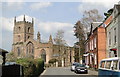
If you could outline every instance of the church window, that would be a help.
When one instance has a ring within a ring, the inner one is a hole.
[[[18,27],[18,31],[20,31],[20,29],[22,28]]]
[[[28,33],[30,33],[30,27],[28,27]]]
[[[44,61],[45,63],[46,61],[46,52],[43,48],[41,51],[42,52],[41,57]]]
[[[116,28],[114,28],[114,41],[115,45],[117,41],[116,34],[117,36],[116,32]]]
[[[31,42],[27,44],[27,55],[31,54],[32,56],[34,53],[34,46]]]
[[[18,56],[20,56],[20,49],[21,48],[17,47]]]
[[[31,36],[28,36],[28,40],[30,37]]]

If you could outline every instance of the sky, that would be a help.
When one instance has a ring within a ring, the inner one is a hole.
[[[23,19],[23,15],[25,15],[26,19],[26,20],[31,22],[31,19],[34,18],[34,38],[35,40],[37,36],[36,35],[38,31],[39,31],[41,35],[41,39],[46,42],[48,41],[50,35],[52,35],[53,39],[55,37],[55,33],[59,30],[64,30],[65,34],[64,33],[64,38],[69,46],[73,46],[74,44],[77,40],[75,36],[74,35],[74,30],[73,28],[75,23],[82,18],[83,14],[84,11],[87,10],[96,9],[98,10],[100,15],[105,16],[103,15],[108,9],[113,8],[114,4],[116,4],[120,1],[118,0],[102,0],[98,1],[94,0],[56,0],[35,0],[5,0],[0,3],[0,20],[3,20],[1,21],[0,22],[0,48],[2,48],[6,50],[11,51],[12,47],[13,39],[13,32],[14,22],[13,22],[15,15],[17,19],[17,21],[22,21]]]

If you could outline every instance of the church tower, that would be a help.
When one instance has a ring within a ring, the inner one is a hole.
[[[29,39],[33,39],[34,35],[33,23],[33,19],[32,17],[32,22],[30,22],[26,21],[25,14],[23,17],[23,21],[17,21],[15,16],[14,20],[14,24],[13,35],[13,45],[12,43],[13,48],[12,51],[17,52],[17,56],[19,56],[22,52],[23,50],[24,52],[23,48],[23,44]]]
[[[32,18],[32,22],[30,22],[26,21],[25,16],[24,14],[23,21],[18,21],[17,23],[16,18],[15,16],[14,23],[13,38],[13,42],[14,44],[18,42],[25,42],[29,39],[31,38],[32,40],[34,36],[33,24],[33,20]]]

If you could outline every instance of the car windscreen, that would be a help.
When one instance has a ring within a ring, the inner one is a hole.
[[[85,65],[81,64],[77,65],[80,67],[85,67]]]
[[[79,64],[78,63],[74,63],[71,65],[75,66]]]

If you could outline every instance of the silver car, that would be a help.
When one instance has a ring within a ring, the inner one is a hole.
[[[71,71],[75,71],[75,67],[80,64],[77,62],[73,62],[75,63],[72,63],[71,67]]]

